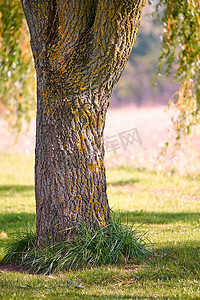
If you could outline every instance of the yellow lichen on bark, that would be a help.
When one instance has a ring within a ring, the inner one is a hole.
[[[106,191],[106,182],[104,162],[104,152],[103,135],[106,114],[112,91],[123,71],[133,47],[140,21],[144,1],[114,0],[58,0],[48,1],[24,0],[23,4],[31,35],[31,41],[37,74],[38,86],[38,99],[35,172],[36,188],[37,236],[43,235],[47,232],[56,235],[80,221],[97,227],[106,225],[110,220],[110,211]]]

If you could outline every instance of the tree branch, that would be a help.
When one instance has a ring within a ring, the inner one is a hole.
[[[46,0],[42,1],[36,0],[22,0],[28,24],[31,32],[32,46],[36,67],[38,71],[47,72],[52,72],[55,78],[63,78],[58,80],[67,93],[78,93],[82,87],[85,91],[91,84],[92,89],[98,89],[99,80],[95,80],[101,77],[102,84],[111,91],[121,75],[127,62],[136,38],[141,17],[142,10],[146,0]],[[90,80],[87,79],[90,73]]]
[[[100,58],[101,65],[97,68],[96,64],[97,60],[93,60],[93,66],[90,65],[90,71],[93,76],[96,77],[102,76],[102,79],[109,84],[108,81],[116,83],[121,75],[128,60],[135,42],[141,19],[141,15],[145,4],[145,0],[99,0],[95,20],[91,31],[93,34],[93,50],[92,57]]]

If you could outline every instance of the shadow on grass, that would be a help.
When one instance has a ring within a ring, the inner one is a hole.
[[[78,297],[74,299],[85,299],[83,300],[88,299],[123,299],[121,300],[126,299],[133,299],[133,297],[130,293],[128,296],[128,294],[124,296],[122,295],[103,295],[105,296],[101,295],[94,295],[96,294],[91,295],[85,294],[86,295],[81,295],[81,293],[77,293],[78,292],[74,293],[70,293],[67,295],[65,296],[69,296]],[[144,299],[144,297],[136,296],[138,297],[134,299]]]
[[[143,265],[144,261],[146,266],[145,269],[141,269],[137,275],[141,279],[154,279],[169,280],[173,278],[180,279],[187,279],[194,277],[200,279],[200,246],[198,241],[192,241],[188,240],[187,242],[179,242],[175,244],[172,242],[168,246],[155,249],[154,251],[148,258],[141,262]]]
[[[121,217],[124,222],[134,223],[147,224],[169,224],[179,222],[188,223],[199,224],[200,213],[194,212],[171,213],[169,212],[153,212],[137,211],[133,212],[127,211],[120,211],[119,213]],[[12,213],[0,213],[0,230],[4,228],[4,230],[9,229],[17,231],[18,227],[23,227],[25,223],[34,223],[36,218],[35,213],[28,213],[24,212],[18,213],[10,212]]]
[[[142,173],[148,171],[148,173],[155,174],[158,172],[155,170],[150,170],[144,167],[140,167],[129,165],[121,165],[119,166],[115,166],[108,168],[111,170],[117,170],[115,171],[121,170],[131,174],[133,174],[133,172]]]
[[[153,212],[137,211],[133,212],[127,211],[120,211],[121,218],[125,221],[131,222],[135,223],[135,222],[139,223],[154,224],[168,224],[172,223],[179,222],[199,223],[200,213],[196,212],[182,212],[178,213],[164,212]]]
[[[0,185],[0,193],[4,193],[19,192],[23,192],[32,191],[34,190],[34,186],[32,185]]]
[[[121,186],[130,185],[140,182],[140,180],[132,178],[131,179],[125,180],[120,180],[112,182],[108,182],[107,185],[110,186]]]
[[[13,231],[11,232],[16,232],[21,228],[26,228],[26,227],[29,223],[30,225],[35,224],[36,217],[35,213],[30,213],[23,212],[19,213],[0,213],[0,230],[8,232]]]

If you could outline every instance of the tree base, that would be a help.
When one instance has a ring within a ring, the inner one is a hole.
[[[36,237],[33,233],[33,231],[21,234],[17,234],[15,239],[10,241],[10,243],[6,249],[6,254],[3,261],[7,262],[14,261],[18,262],[27,269],[34,273],[47,274],[54,272],[63,271],[71,269],[76,269],[84,267],[93,267],[105,264],[117,264],[121,263],[126,264],[134,262],[136,259],[144,257],[150,252],[149,243],[143,234],[136,229],[133,230],[133,226],[123,224],[121,218],[115,214],[113,214],[111,223],[97,230],[89,228],[81,223],[76,228],[76,234],[67,240],[54,242],[51,238],[42,241],[45,246],[46,247],[35,245]]]

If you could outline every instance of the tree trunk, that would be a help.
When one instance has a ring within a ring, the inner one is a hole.
[[[49,235],[56,237],[65,235],[65,230],[75,225],[79,222],[95,227],[104,226],[110,221],[110,211],[106,191],[106,180],[104,162],[104,151],[103,134],[106,114],[112,91],[124,69],[135,41],[143,7],[145,1],[117,0],[55,0],[49,1],[23,0],[22,3],[29,27],[37,77],[37,104],[35,178],[36,210],[37,221],[36,228],[38,237]]]

